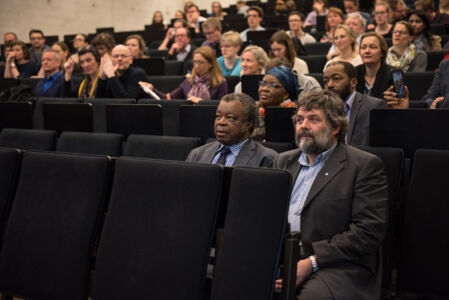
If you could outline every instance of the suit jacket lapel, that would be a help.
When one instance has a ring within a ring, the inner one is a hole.
[[[250,139],[243,145],[243,146],[235,160],[233,165],[235,166],[240,165],[247,165],[250,160],[253,156],[255,154],[256,142]]]
[[[311,201],[327,184],[332,178],[338,174],[340,170],[344,168],[345,165],[344,161],[346,160],[346,154],[344,150],[345,145],[339,143],[329,158],[316,177],[308,194],[306,200],[304,204],[304,209]]]
[[[200,160],[200,162],[205,163],[211,163],[213,158],[214,158],[215,154],[218,149],[220,145],[220,143],[215,141],[211,143],[210,147],[209,147],[206,149],[205,149],[203,157]]]
[[[287,161],[285,166],[284,168],[288,170],[291,174],[292,186],[293,187],[296,181],[298,175],[301,168],[301,165],[300,165],[298,160],[301,153],[301,152],[298,148],[297,153],[299,153]]]
[[[352,137],[356,120],[357,119],[361,104],[362,99],[361,95],[357,92],[355,92],[355,94],[353,104],[351,108],[349,125],[349,129],[347,135],[347,144],[351,144]]]

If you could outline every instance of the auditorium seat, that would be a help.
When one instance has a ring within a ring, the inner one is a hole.
[[[105,195],[107,194],[110,160],[104,156],[85,156],[53,153],[25,152],[23,156],[20,176],[4,237],[0,260],[0,292],[19,296],[25,298],[56,300],[62,299],[81,300],[87,299],[91,258],[98,227],[104,212]]]
[[[214,129],[215,116],[216,110],[216,106],[212,105],[201,105],[191,106],[181,105],[180,108],[180,113],[179,117],[180,123],[180,136],[193,137],[199,137],[203,143],[209,138],[215,138]]]
[[[434,72],[404,72],[404,81],[409,89],[409,100],[421,100],[423,96],[427,93],[427,91],[431,86],[433,79]]]
[[[57,136],[57,132],[53,130],[24,129],[9,128],[4,128],[0,134],[0,147],[15,148],[23,150],[31,150],[54,151],[55,149]]]
[[[33,119],[34,107],[31,102],[0,102],[0,130],[3,128],[26,128],[30,129],[33,128]]]
[[[201,142],[200,138],[190,137],[162,136],[141,135],[130,135],[127,140],[124,156],[137,157],[172,160],[185,161],[190,151],[200,146]]]
[[[43,105],[43,103],[81,103],[82,101],[81,99],[75,98],[67,98],[47,97],[42,97],[37,99],[33,99],[35,103],[34,104],[33,126],[33,128],[38,129],[44,129]]]
[[[3,236],[4,225],[5,226],[9,211],[12,199],[14,195],[16,179],[19,171],[19,164],[20,154],[18,149],[12,149],[0,148],[0,212],[0,236]]]
[[[225,78],[227,82],[228,88],[228,93],[233,93],[236,85],[240,82],[240,76],[226,76]],[[218,100],[220,100],[219,98]]]
[[[427,64],[426,71],[435,71],[438,67],[440,63],[445,55],[445,51],[427,51]]]
[[[106,105],[111,104],[135,104],[137,100],[130,98],[121,98],[123,99],[115,98],[97,98],[93,99],[88,99],[88,103],[92,104],[93,124],[93,128],[95,132],[107,132],[106,121]]]
[[[93,299],[101,300],[144,299],[164,299],[193,300],[201,299],[219,202],[223,168],[217,165],[195,164],[146,159],[119,158],[116,163],[114,180],[109,208],[100,240],[96,260],[93,291]]]
[[[310,73],[306,75],[313,77],[317,80],[321,87],[322,88],[324,88],[323,75],[323,73],[321,72],[317,73]]]
[[[155,88],[164,93],[168,93],[171,92],[177,88],[186,78],[185,76],[179,75],[177,76],[148,76],[148,82],[152,84]]]
[[[148,49],[148,55],[151,57],[157,57],[168,58],[168,50],[162,50],[152,49]]]
[[[55,130],[59,133],[63,131],[80,131],[93,132],[93,117],[92,104],[88,103],[54,103],[43,103],[42,106],[44,129],[51,130]]]
[[[61,152],[67,152],[85,154],[90,154],[105,155],[117,157],[121,155],[123,137],[121,134],[107,133],[76,132],[62,132],[58,140],[56,151]]]
[[[268,141],[261,142],[261,144],[266,147],[274,150],[279,153],[280,153],[293,149],[293,147],[291,143],[275,142],[269,141]]]
[[[327,61],[326,55],[308,55],[306,56],[302,56],[301,59],[302,59],[307,63],[309,70],[310,73],[323,73],[323,69]]]
[[[183,62],[174,60],[165,60],[164,65],[164,75],[167,76],[178,76],[183,75],[184,66]]]
[[[304,46],[308,55],[326,55],[332,45],[333,44],[328,42],[322,43],[319,42],[315,43],[310,43],[304,44]]]

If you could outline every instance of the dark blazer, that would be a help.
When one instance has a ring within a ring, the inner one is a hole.
[[[186,63],[188,61],[193,59],[193,53],[196,48],[196,47],[192,42],[191,44],[191,48],[183,62]],[[177,51],[174,55],[170,55],[168,56],[168,60],[177,60]]]
[[[381,66],[376,75],[376,78],[373,86],[371,90],[370,96],[378,98],[383,98],[383,92],[386,91],[389,87],[393,85],[393,78],[391,73],[392,67],[384,63]],[[362,64],[356,67],[358,75],[358,81],[356,89],[359,93],[364,94],[365,90],[365,78],[364,80],[365,72],[365,65]]]
[[[449,59],[441,61],[437,70],[434,74],[434,77],[431,86],[428,90],[425,96],[421,99],[428,103],[429,107],[437,97],[444,97],[448,98],[449,94]],[[445,99],[445,102],[449,102],[449,100]]]
[[[376,156],[344,144],[339,143],[316,177],[305,201],[301,215],[303,258],[315,255],[320,269],[309,277],[323,280],[335,299],[379,299],[381,288],[381,244],[384,238],[387,221],[388,199],[387,182],[382,161]],[[281,153],[275,160],[272,167],[289,171],[292,176],[292,187],[295,182],[301,167],[298,160],[302,150],[296,149]]]
[[[138,84],[139,81],[147,81],[147,75],[144,70],[138,67],[131,66],[120,76],[116,76],[105,80],[99,79],[97,88],[96,93],[96,98],[132,98],[137,99],[145,97],[145,93]]]
[[[274,159],[277,157],[277,152],[262,145],[251,139],[245,143],[235,160],[233,166],[263,167],[271,167]],[[214,157],[220,145],[218,141],[213,142],[209,143],[192,150],[189,154],[186,160],[187,162],[210,163]]]
[[[34,96],[37,97],[63,97],[64,95],[64,76],[62,73],[53,83],[48,89],[45,93],[43,89],[44,85],[44,81],[43,79],[39,81],[36,85],[34,89]]]
[[[388,108],[386,102],[382,99],[372,97],[364,95],[360,93],[356,92],[350,114],[349,129],[347,136],[347,144],[356,145],[369,146],[370,112],[372,109],[381,108]]]

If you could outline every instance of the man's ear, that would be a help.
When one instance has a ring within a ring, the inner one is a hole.
[[[338,127],[332,129],[332,136],[334,137],[340,132],[341,128],[340,124],[339,126],[336,126]]]
[[[356,76],[355,78],[351,78],[350,83],[351,83],[351,87],[354,88],[357,86],[358,80]]]

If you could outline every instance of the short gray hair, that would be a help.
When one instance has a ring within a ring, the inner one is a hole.
[[[61,64],[61,57],[58,51],[55,50],[51,48],[48,48],[44,50],[43,53],[43,54],[49,52],[53,53],[55,56],[59,61]]]
[[[259,65],[263,66],[261,71],[265,71],[266,66],[269,60],[268,56],[264,49],[258,46],[253,45],[249,45],[241,52],[243,53],[248,51],[252,53],[256,59]]]
[[[363,28],[366,28],[366,24],[367,22],[365,18],[359,13],[358,12],[355,12],[347,14],[346,20],[349,19],[358,19]]]

